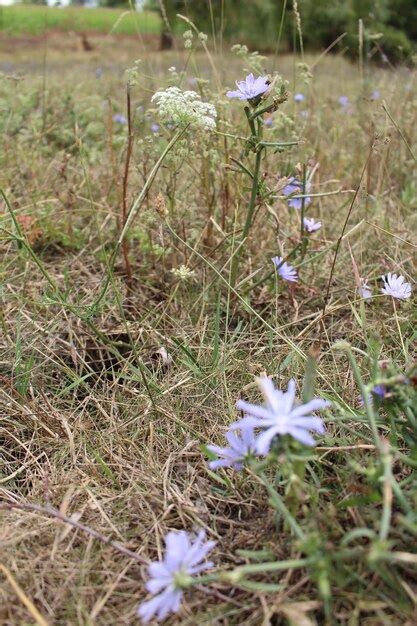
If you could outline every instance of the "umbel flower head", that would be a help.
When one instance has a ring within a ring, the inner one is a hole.
[[[272,261],[276,267],[277,272],[282,279],[291,282],[298,282],[298,276],[297,272],[293,266],[284,261],[282,257],[277,256],[272,258]]]
[[[149,622],[155,615],[158,620],[164,620],[170,612],[175,613],[179,611],[184,587],[180,580],[191,577],[213,566],[213,562],[205,561],[207,555],[215,545],[215,541],[205,541],[205,531],[200,531],[195,538],[185,531],[174,531],[167,534],[165,538],[166,551],[163,560],[152,562],[148,569],[150,577],[145,586],[154,597],[140,605],[138,609],[138,615],[144,623]]]
[[[183,91],[177,87],[169,87],[165,90],[157,91],[152,97],[152,102],[156,102],[160,117],[181,126],[191,125],[195,128],[199,128],[203,130],[214,130],[216,126],[215,118],[218,116],[214,105],[207,103],[201,101],[200,95],[193,91]]]
[[[239,410],[243,411],[245,417],[231,425],[231,429],[250,427],[262,429],[256,440],[256,450],[258,454],[265,455],[269,453],[273,440],[277,437],[289,435],[304,445],[313,446],[315,441],[310,433],[312,431],[321,434],[325,432],[324,424],[320,417],[311,414],[316,411],[328,407],[330,403],[322,399],[314,399],[304,404],[296,404],[295,397],[296,386],[294,380],[290,380],[286,392],[276,389],[272,381],[269,377],[264,376],[256,379],[264,397],[265,405],[261,406],[251,404],[243,400],[239,400],[236,405]]]
[[[238,89],[233,91],[229,91],[225,94],[230,98],[237,98],[241,100],[253,100],[264,94],[268,90],[270,83],[267,76],[260,76],[255,79],[253,73],[250,73],[244,81],[235,81]]]
[[[256,444],[253,427],[242,427],[240,436],[232,431],[228,431],[225,436],[229,444],[229,447],[221,447],[212,445],[206,446],[209,450],[218,456],[218,458],[209,462],[209,467],[214,470],[223,467],[231,467],[237,470],[242,469],[244,462],[248,456],[255,453]]]
[[[400,299],[404,300],[410,298],[412,293],[411,284],[405,281],[405,279],[402,275],[398,275],[394,273],[389,273],[382,278],[384,285],[381,290],[383,294],[388,295],[396,299]]]

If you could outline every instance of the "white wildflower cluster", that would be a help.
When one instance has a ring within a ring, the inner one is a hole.
[[[239,44],[235,44],[231,47],[231,51],[244,60],[248,64],[248,68],[245,68],[244,71],[251,71],[260,74],[264,74],[264,65],[267,57],[260,55],[258,51],[249,52],[248,46]]]
[[[200,95],[193,91],[183,91],[177,87],[168,87],[167,89],[156,92],[152,98],[152,102],[156,102],[161,117],[175,124],[184,126],[191,125],[195,128],[199,128],[203,130],[214,130],[216,126],[215,118],[218,116],[214,105],[201,101]]]
[[[186,30],[183,35],[184,41],[184,47],[186,48],[190,48],[192,47],[193,33],[191,30]]]
[[[195,271],[191,269],[184,265],[182,265],[177,268],[173,268],[171,271],[174,276],[182,281],[186,281],[191,279],[195,277]]]
[[[134,61],[134,65],[130,68],[126,69],[125,73],[127,82],[130,87],[136,86],[138,84],[139,80],[139,66],[141,62],[141,59],[138,59]]]

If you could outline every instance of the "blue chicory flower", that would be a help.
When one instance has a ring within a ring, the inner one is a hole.
[[[368,300],[372,298],[372,291],[370,287],[369,286],[367,281],[363,279],[361,279],[361,283],[359,287],[358,288],[358,293],[360,297],[366,300]]]
[[[341,107],[345,109],[349,106],[350,102],[348,97],[343,95],[338,98],[338,101]]]
[[[384,385],[380,384],[378,384],[373,387],[371,391],[372,394],[380,398],[380,399],[384,399],[387,393],[387,389]]]
[[[304,217],[303,220],[303,224],[305,229],[308,233],[312,233],[320,229],[322,226],[321,222],[317,220],[317,222],[314,218],[310,218]]]
[[[119,124],[125,125],[127,123],[127,119],[124,115],[120,114],[114,114],[112,120],[113,118],[113,121]]]
[[[293,266],[284,261],[282,257],[275,256],[271,259],[275,266],[276,266],[277,272],[282,279],[291,282],[298,282],[298,276],[297,272]]]
[[[265,126],[269,128],[273,126],[273,116],[269,116],[269,117],[265,119],[264,124]]]
[[[251,72],[244,81],[235,81],[238,89],[234,91],[229,91],[225,94],[230,98],[237,98],[241,100],[251,100],[265,93],[269,87],[269,80],[267,76],[259,76],[256,80]]]
[[[411,297],[412,291],[411,284],[405,281],[405,279],[402,275],[398,275],[390,272],[386,275],[382,276],[383,283],[383,287],[381,290],[383,294],[388,295],[396,299],[405,300]]]
[[[382,384],[378,384],[373,386],[373,388],[367,394],[368,402],[372,402],[375,397],[380,401],[384,400],[388,392],[386,386]],[[364,407],[365,403],[364,398],[361,393],[358,399],[358,403],[360,407]]]
[[[157,134],[160,129],[160,125],[156,123],[152,123],[150,129],[151,127],[151,132],[155,134],[156,132]]]
[[[213,566],[213,562],[205,561],[207,555],[214,547],[217,542],[205,540],[205,531],[200,531],[195,539],[185,531],[174,531],[167,534],[165,538],[166,551],[163,560],[152,562],[149,566],[148,571],[150,578],[144,587],[155,596],[138,607],[138,615],[144,623],[148,623],[155,615],[158,620],[164,620],[171,612],[175,613],[179,611],[183,594],[183,590],[178,579],[182,576],[193,576]]]
[[[303,184],[294,177],[291,177],[288,181],[286,185],[282,190],[283,195],[287,197],[288,206],[295,209],[300,210],[303,205],[303,199],[304,201],[304,207],[307,207],[311,202],[311,197],[307,195],[311,187],[311,185],[307,180],[306,185],[305,193],[303,193]],[[297,198],[291,197],[295,195],[304,195],[304,198]]]
[[[211,445],[206,447],[220,458],[209,462],[209,467],[214,470],[223,467],[231,467],[237,470],[241,470],[247,457],[255,452],[255,444],[254,429],[250,427],[243,427],[240,438],[234,431],[228,431],[225,436],[229,444],[229,447],[222,447]]]
[[[300,93],[298,93],[294,95],[294,101],[298,103],[302,102],[306,99],[305,98],[304,94]]]
[[[376,100],[380,99],[381,95],[379,90],[374,90],[371,94],[371,98],[372,100]]]
[[[269,453],[273,440],[277,437],[288,435],[304,445],[311,446],[315,445],[315,441],[309,431],[323,434],[325,430],[323,422],[320,417],[311,414],[316,411],[328,407],[330,403],[322,399],[316,398],[304,404],[295,404],[296,385],[293,379],[289,381],[287,392],[276,389],[270,377],[263,376],[257,379],[265,401],[265,406],[254,405],[240,399],[236,405],[239,410],[243,411],[245,417],[231,425],[231,429],[240,429],[246,427],[258,428],[263,431],[256,437],[256,450],[258,454],[265,455]]]

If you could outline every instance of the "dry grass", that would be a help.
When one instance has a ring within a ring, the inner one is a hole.
[[[302,381],[307,354],[318,344],[320,317],[337,241],[355,189],[361,187],[336,262],[318,362],[317,389],[334,402],[326,437],[309,467],[308,480],[299,486],[298,516],[313,545],[318,533],[329,553],[337,551],[345,534],[356,528],[378,528],[381,505],[371,433],[356,399],[359,393],[345,356],[333,346],[343,339],[358,349],[364,379],[372,378],[372,361],[387,359],[403,372],[415,357],[415,308],[411,302],[397,307],[398,325],[389,299],[378,298],[367,306],[357,298],[352,257],[361,275],[373,281],[386,270],[401,272],[414,284],[416,265],[416,164],[399,132],[380,104],[383,99],[415,154],[417,108],[415,71],[400,68],[394,73],[370,68],[365,86],[360,85],[357,69],[340,58],[325,58],[317,64],[309,87],[302,84],[291,56],[276,60],[292,92],[303,91],[308,97],[304,104],[285,103],[286,118],[268,133],[281,140],[306,139],[299,147],[267,158],[265,182],[272,187],[300,163],[318,164],[312,193],[337,192],[316,198],[309,212],[325,224],[312,241],[299,285],[291,291],[271,279],[252,287],[270,268],[270,256],[289,250],[298,235],[298,217],[279,199],[259,207],[240,268],[236,298],[227,282],[235,230],[243,219],[249,192],[245,179],[231,170],[231,156],[238,158],[240,146],[217,135],[205,146],[191,140],[184,160],[167,159],[129,236],[133,284],[127,286],[122,258],[117,262],[105,300],[92,307],[103,283],[120,212],[127,129],[111,121],[114,112],[125,113],[125,68],[142,55],[140,85],[131,93],[135,106],[149,107],[150,94],[166,80],[168,66],[183,67],[188,57],[181,52],[158,56],[127,40],[117,50],[104,38],[89,57],[79,51],[64,55],[58,50],[34,49],[29,63],[19,53],[3,52],[2,68],[9,75],[0,90],[3,125],[2,185],[33,251],[66,298],[60,301],[23,246],[17,247],[5,202],[1,208],[2,244],[2,328],[0,412],[3,463],[0,476],[3,501],[50,505],[150,560],[160,556],[167,529],[202,527],[219,542],[214,557],[217,566],[231,567],[246,560],[236,550],[268,550],[279,559],[298,558],[301,548],[275,518],[259,485],[245,474],[209,474],[202,444],[220,441],[223,430],[235,417],[234,403],[239,396],[256,397],[253,376],[265,371],[284,385],[290,376]],[[145,568],[85,533],[33,512],[2,510],[2,553],[9,575],[1,591],[0,621],[6,625],[41,624],[34,607],[50,625],[136,624],[135,610],[144,593]],[[315,578],[304,570],[281,573],[282,591],[272,594],[234,589],[222,583],[188,594],[182,613],[169,624],[285,624],[291,616],[290,603],[297,602],[295,624],[326,623]],[[415,624],[416,576],[413,565],[373,568],[366,563],[343,563],[329,571],[334,623],[369,626]],[[225,132],[246,133],[240,105],[226,103],[222,94],[242,72],[242,62],[229,56],[215,59],[221,85],[217,86],[206,58],[198,52],[189,65],[188,76],[201,75],[211,81],[204,93],[217,104]],[[151,120],[138,113],[128,193],[134,200],[167,140],[165,134],[151,135]],[[413,552],[416,527],[395,502],[390,538],[392,550]],[[393,470],[412,509],[416,506],[414,471],[394,453]],[[187,283],[180,280],[170,271],[184,264],[195,272]],[[337,101],[340,94],[350,96],[352,109],[343,113]],[[393,429],[382,413],[381,433],[390,439]],[[406,452],[411,447],[398,436],[390,445]],[[380,101],[368,97],[374,88],[382,92]],[[361,185],[359,176],[374,145]],[[158,352],[163,346],[171,357],[170,363]]]

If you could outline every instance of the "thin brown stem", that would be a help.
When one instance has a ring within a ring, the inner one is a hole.
[[[69,525],[89,535],[105,544],[109,545],[125,556],[143,565],[147,565],[148,561],[136,553],[130,550],[119,543],[91,528],[70,517],[66,516],[57,509],[51,506],[43,506],[27,502],[23,503],[7,502],[0,504],[0,509],[13,510],[18,510],[36,513],[40,515],[51,517]]]
[[[128,187],[129,169],[133,145],[133,137],[131,111],[130,86],[127,84],[127,112],[128,134],[128,138],[122,186],[122,204],[121,227],[123,230],[128,214],[128,204],[127,195]],[[128,286],[131,287],[132,279],[132,273],[129,258],[129,246],[128,239],[125,237],[122,242],[122,251],[126,273]]]
[[[321,346],[324,328],[324,318],[325,316],[330,294],[330,290],[335,269],[337,258],[341,243],[344,237],[348,223],[357,199],[369,162],[371,158],[374,142],[372,140],[369,152],[361,173],[360,179],[349,207],[343,226],[341,233],[337,241],[333,260],[328,281],[322,310],[320,318],[320,329],[318,345],[320,350]]]

